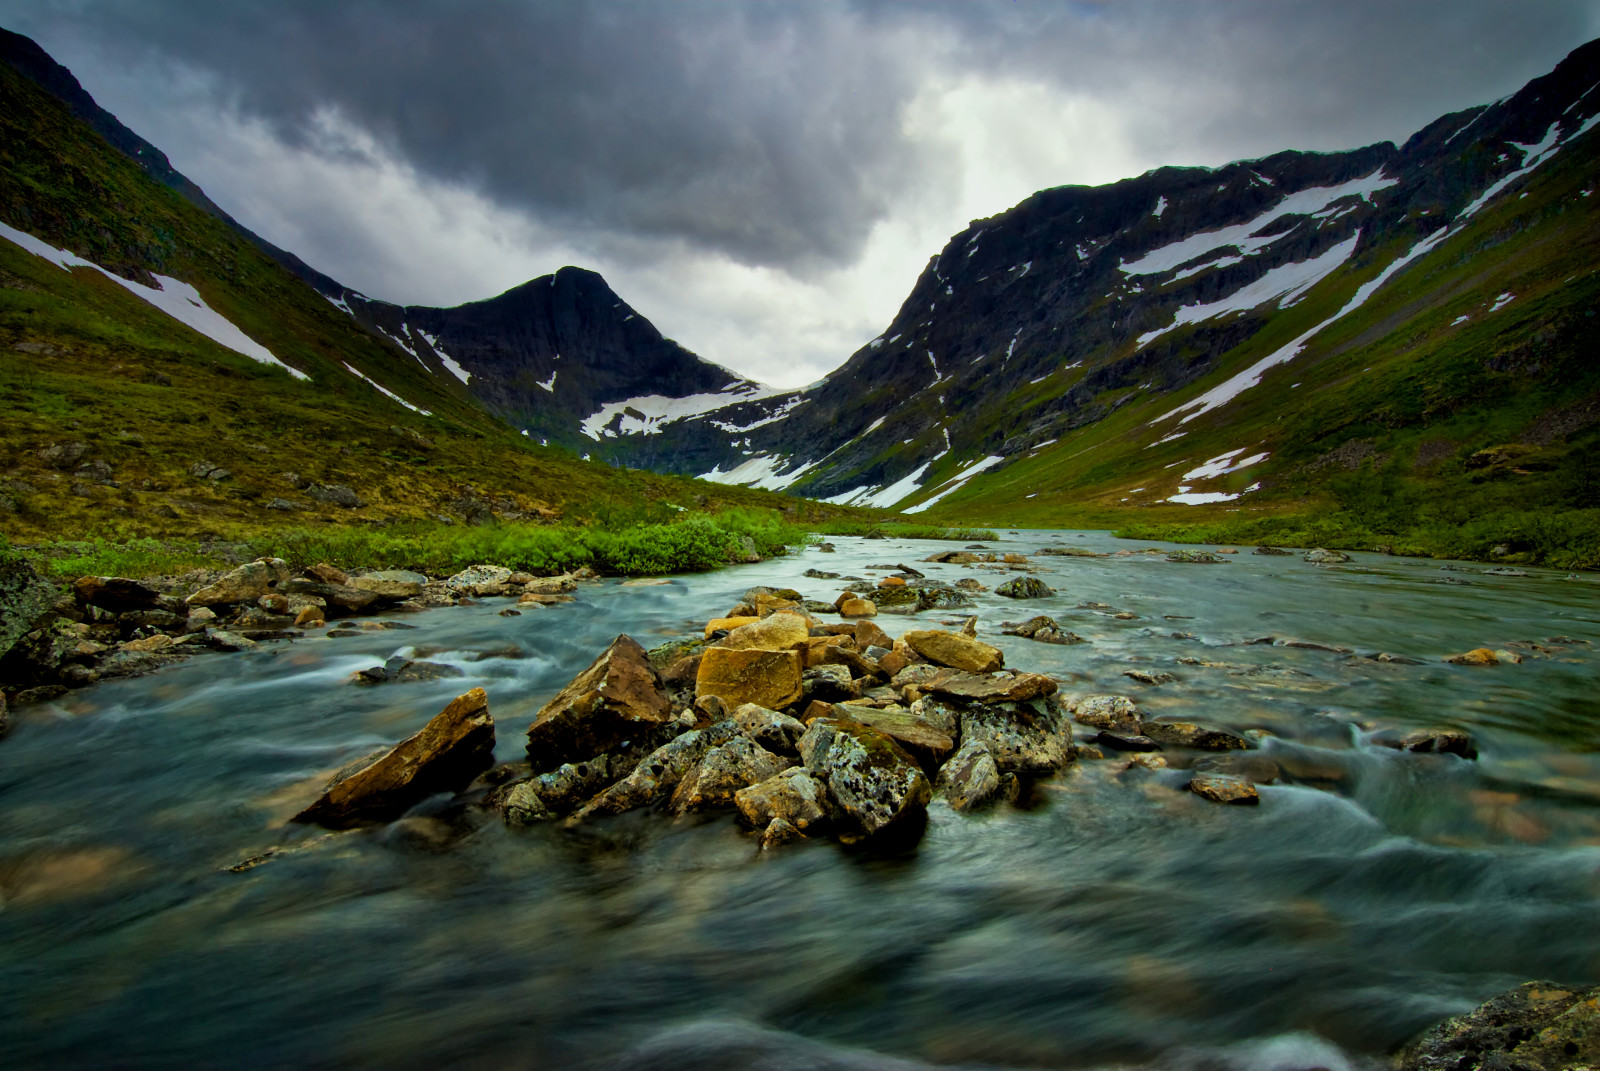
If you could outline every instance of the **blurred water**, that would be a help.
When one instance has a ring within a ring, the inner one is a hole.
[[[427,819],[334,837],[284,824],[339,764],[412,732],[466,687],[487,688],[504,759],[515,759],[533,712],[620,631],[650,646],[726,611],[751,584],[789,586],[831,600],[839,585],[800,576],[808,566],[861,575],[874,563],[912,562],[952,544],[834,539],[840,553],[804,555],[658,584],[585,585],[576,603],[502,619],[496,603],[409,616],[410,629],[215,656],[22,711],[0,749],[0,1049],[8,1066],[621,1067],[897,1068],[930,1064],[1003,1067],[1366,1068],[1425,1024],[1527,979],[1600,980],[1600,702],[1595,691],[1600,608],[1592,581],[1440,572],[1437,563],[1365,556],[1342,570],[1244,553],[1222,566],[1170,564],[1161,558],[1036,558],[1057,596],[1025,604],[980,595],[980,636],[1006,650],[1009,665],[1057,674],[1068,691],[1123,691],[1151,710],[1269,734],[1262,745],[1303,783],[1264,787],[1259,809],[1217,807],[1181,791],[1185,774],[1094,761],[1040,785],[1030,806],[965,818],[938,806],[915,854],[885,859],[814,842],[762,856],[731,816],[685,820],[634,813],[575,832],[546,827],[510,832],[493,823],[446,847],[432,843]],[[1481,760],[1393,753],[1366,740],[1381,729],[1440,723],[1470,729]],[[399,652],[459,665],[467,679],[358,689],[347,675]],[[1044,612],[1092,642],[1060,648],[999,635],[1000,622]],[[1560,649],[1489,669],[1442,665],[1444,654],[1529,640]],[[1129,548],[1099,533],[1022,533],[988,545],[1029,554],[1050,543],[1108,550]],[[1269,636],[1413,657],[1420,665],[1363,661],[1332,651],[1243,643]],[[221,869],[268,847],[305,845],[243,874]],[[1001,582],[1009,573],[919,564],[931,576]],[[1135,666],[1172,672],[1179,681],[1150,689],[1120,675]],[[879,616],[891,634],[962,615]],[[1073,608],[1087,600],[1134,612],[1133,621]]]

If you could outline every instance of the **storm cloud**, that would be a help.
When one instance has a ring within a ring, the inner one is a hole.
[[[625,298],[688,346],[750,375],[793,384],[825,372],[888,321],[926,259],[971,218],[997,213],[1041,186],[1111,180],[1167,163],[1216,164],[1287,148],[1336,149],[1406,136],[1438,115],[1502,96],[1551,66],[1600,27],[1595,0],[1405,2],[1136,0],[1115,3],[835,2],[403,0],[295,0],[198,6],[188,0],[0,0],[0,23],[35,38],[77,73],[87,88],[248,225],[349,284],[390,300],[442,304],[477,298],[572,261],[601,270]]]

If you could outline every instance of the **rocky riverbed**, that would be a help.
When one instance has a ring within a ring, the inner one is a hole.
[[[0,755],[0,931],[33,954],[28,1055],[72,1059],[119,1018],[151,1026],[142,1059],[206,1059],[212,1042],[159,998],[176,984],[201,1005],[252,999],[247,1027],[285,1058],[363,1064],[490,1060],[684,1067],[806,1058],[798,1066],[891,1066],[862,1048],[938,1063],[1022,1066],[1373,1067],[1425,1027],[1529,978],[1590,982],[1599,942],[1583,923],[1596,886],[1600,783],[1592,754],[1595,617],[1592,585],[1551,576],[1502,577],[1380,557],[1179,551],[1068,533],[1026,533],[981,547],[865,540],[703,577],[624,583],[475,570],[453,578],[289,573],[271,560],[165,587],[86,577],[16,649],[70,634],[83,646],[53,664],[35,656]],[[393,1024],[368,1001],[346,1002],[312,1038],[280,1036],[291,1009],[338,991],[290,966],[308,954],[392,1006],[450,1009]],[[92,1003],[62,999],[111,956],[124,967]],[[237,650],[151,672],[163,652],[227,646]],[[73,774],[89,747],[106,758],[92,797]],[[1571,1024],[1589,1004],[1537,1001]]]

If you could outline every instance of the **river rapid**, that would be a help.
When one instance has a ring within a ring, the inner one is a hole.
[[[466,837],[446,838],[433,800],[398,825],[337,835],[284,823],[340,764],[409,734],[470,686],[488,690],[501,760],[518,759],[533,714],[620,632],[652,647],[726,612],[752,584],[788,587],[831,601],[843,582],[804,578],[807,567],[866,577],[873,565],[907,562],[945,581],[974,576],[990,589],[1016,573],[919,562],[960,544],[835,538],[837,547],[691,577],[582,585],[575,603],[500,618],[501,600],[393,618],[415,629],[300,641],[204,658],[18,711],[0,754],[0,1049],[7,1067],[714,1068],[1139,1067],[1272,1070],[1374,1068],[1417,1030],[1527,979],[1600,982],[1600,594],[1592,578],[1484,576],[1483,567],[1365,555],[1339,568],[1242,552],[1223,565],[1175,564],[1162,557],[1033,557],[1047,544],[1107,551],[1150,548],[1097,533],[1025,532],[986,545],[1028,555],[1056,596],[1023,603],[977,595],[978,637],[1005,650],[1008,666],[1056,675],[1064,692],[1126,693],[1146,708],[1251,734],[1290,782],[1262,786],[1259,808],[1217,806],[1186,792],[1184,771],[1132,769],[1114,753],[1037,784],[1028,803],[962,816],[936,801],[917,849],[887,858],[820,839],[762,853],[732,814],[686,819],[636,812],[570,831],[554,824],[509,831],[492,817]],[[1371,743],[1373,733],[1436,724],[1470,731],[1480,759],[1396,752]],[[398,653],[459,665],[467,678],[358,688],[348,676]],[[1048,613],[1090,642],[1055,647],[1000,634],[1000,623]],[[1443,657],[1479,647],[1519,652],[1524,662],[1483,667],[1444,665]],[[932,611],[875,619],[891,636],[965,615]],[[225,868],[272,846],[304,847],[237,874]],[[1123,676],[1131,668],[1172,673],[1176,681],[1149,687]],[[1133,613],[1132,620],[1077,607],[1087,601]]]

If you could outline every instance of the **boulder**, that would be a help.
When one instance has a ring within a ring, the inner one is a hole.
[[[1082,637],[1063,628],[1051,617],[1041,615],[1020,623],[1002,622],[1002,634],[1018,636],[1042,642],[1060,645],[1078,644],[1086,642]]]
[[[1270,556],[1292,556],[1293,552],[1273,547],[1269,545],[1259,545],[1254,549],[1253,553],[1257,555]]]
[[[1090,695],[1079,699],[1070,707],[1074,720],[1080,724],[1121,733],[1138,734],[1141,730],[1142,719],[1136,704],[1128,697],[1117,695]]]
[[[965,710],[961,717],[961,742],[975,740],[986,745],[1001,772],[1027,774],[1043,774],[1052,772],[1071,762],[1075,754],[1064,714],[1056,704],[1043,700],[977,705]]]
[[[1303,560],[1310,563],[1321,564],[1347,563],[1353,560],[1350,556],[1341,552],[1329,550],[1324,548],[1316,548],[1303,555]]]
[[[284,581],[278,589],[287,596],[321,600],[325,607],[351,614],[360,614],[373,609],[391,600],[374,592],[348,585],[328,583],[298,578]]]
[[[778,612],[732,629],[725,637],[715,641],[715,646],[731,650],[786,651],[806,648],[810,635],[806,619],[798,614]]]
[[[696,696],[715,695],[731,709],[750,702],[774,710],[788,707],[802,697],[803,654],[792,650],[771,651],[756,649],[733,650],[719,646],[708,648],[701,659],[696,678]]]
[[[1431,1028],[1403,1048],[1394,1061],[1398,1071],[1441,1071],[1459,1069],[1515,1069],[1519,1071],[1573,1071],[1600,1066],[1600,987],[1574,987],[1536,980],[1494,997],[1468,1013],[1448,1019]]]
[[[862,620],[854,623],[853,633],[858,649],[865,651],[868,647],[876,646],[892,650],[894,642],[882,628],[869,620]]]
[[[118,577],[84,576],[74,582],[73,590],[78,602],[84,605],[94,606],[116,613],[122,613],[155,609],[161,604],[162,594],[155,588],[136,580]]]
[[[672,796],[672,810],[681,814],[732,806],[738,791],[763,782],[792,765],[792,760],[774,755],[747,737],[740,735],[707,750],[697,763],[684,774]]]
[[[480,687],[458,697],[415,734],[394,747],[336,776],[316,802],[294,817],[293,821],[339,828],[391,820],[431,794],[458,791],[493,764],[495,732],[486,694]]]
[[[190,595],[187,601],[190,606],[212,606],[253,603],[290,577],[290,571],[283,559],[265,558],[238,567],[215,582]]]
[[[703,637],[708,640],[718,631],[730,632],[743,626],[757,622],[760,618],[753,616],[715,618],[707,622]]]
[[[832,703],[840,702],[860,697],[861,690],[852,677],[848,666],[842,664],[820,664],[804,670],[802,676],[803,698]]]
[[[616,814],[655,803],[671,795],[687,772],[695,766],[706,752],[739,736],[739,729],[730,721],[721,721],[703,729],[690,730],[650,752],[628,775],[600,792],[573,814],[572,821],[579,822],[596,815]]]
[[[771,752],[782,755],[798,755],[798,742],[806,730],[805,724],[790,716],[750,702],[740,706],[732,712],[732,719],[739,730]]]
[[[363,503],[353,490],[344,485],[332,484],[334,485],[313,485],[306,493],[316,501],[349,509],[359,508]]]
[[[1186,721],[1146,720],[1142,723],[1143,735],[1164,746],[1210,751],[1246,750],[1249,746],[1243,738],[1225,730],[1210,728]]]
[[[578,582],[576,576],[570,573],[551,577],[537,577],[529,579],[523,585],[524,594],[554,595],[568,594],[577,590]]]
[[[1200,773],[1192,778],[1188,787],[1191,792],[1213,802],[1240,805],[1255,805],[1260,803],[1259,791],[1250,781],[1227,775],[1211,773]]]
[[[348,586],[371,593],[385,599],[400,600],[414,597],[422,594],[427,580],[392,579],[381,574],[370,574],[350,579]]]
[[[541,709],[527,731],[527,752],[535,770],[548,770],[569,762],[579,762],[601,754],[641,732],[653,729],[672,719],[671,705],[660,678],[641,646],[629,636],[619,635],[594,661]]]
[[[847,822],[868,837],[911,826],[924,818],[932,787],[915,761],[887,735],[857,721],[835,717],[814,719],[801,741],[800,750],[806,769],[827,786],[832,811],[838,820]]]
[[[325,624],[324,610],[314,606],[305,606],[299,610],[294,619],[294,624],[296,628],[319,627]]]
[[[997,587],[994,593],[1012,599],[1032,599],[1048,597],[1054,594],[1054,591],[1035,577],[1025,576],[1015,578]]]
[[[968,811],[978,808],[995,797],[1000,787],[1000,771],[986,743],[975,738],[965,740],[955,754],[940,770],[935,789],[956,811]]]
[[[734,802],[744,820],[756,828],[767,828],[775,821],[782,821],[801,832],[826,823],[828,816],[827,787],[803,767],[790,767],[760,782],[741,789],[735,793]]]
[[[853,597],[844,599],[837,604],[839,613],[841,617],[856,619],[876,617],[878,611],[876,603],[866,599]]]
[[[324,561],[305,570],[306,575],[327,584],[346,585],[349,581],[349,575],[342,570]]]
[[[942,630],[912,630],[902,637],[906,644],[918,655],[932,663],[973,673],[988,673],[1003,668],[1004,656],[1000,650],[973,638]]]
[[[1057,690],[1057,682],[1048,676],[1034,673],[999,673],[984,675],[960,672],[937,675],[926,683],[924,689],[927,693],[960,701],[984,703],[1003,702],[1018,702],[1053,695]]]
[[[511,569],[490,565],[476,565],[456,573],[444,581],[446,588],[455,593],[472,597],[486,597],[510,594]]]

